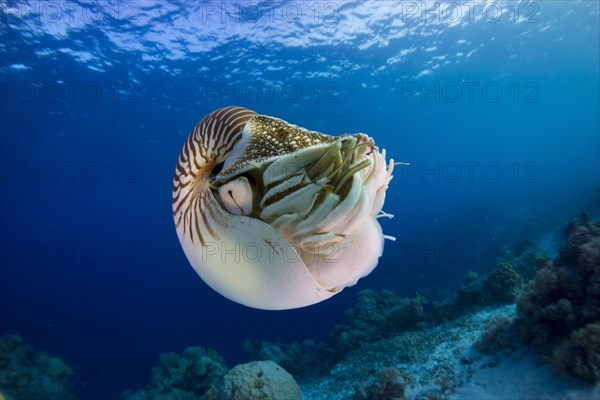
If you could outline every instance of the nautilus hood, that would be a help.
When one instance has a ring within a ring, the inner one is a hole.
[[[307,306],[327,299],[371,272],[382,254],[384,237],[376,217],[389,215],[380,212],[393,168],[393,160],[386,164],[385,151],[380,152],[370,137],[361,133],[332,136],[312,131],[239,107],[227,107],[210,113],[192,130],[179,156],[173,183],[173,212],[177,233],[188,260],[203,280],[215,290],[233,301],[259,309],[287,309]]]

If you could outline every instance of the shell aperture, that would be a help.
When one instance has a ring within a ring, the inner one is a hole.
[[[383,250],[384,237],[376,218],[380,214],[388,184],[392,177],[393,161],[386,162],[384,149],[380,152],[370,137],[361,133],[332,136],[305,129],[276,118],[260,115],[242,107],[226,107],[210,113],[192,130],[179,156],[173,182],[173,214],[179,240],[190,263],[203,280],[216,291],[232,300],[250,307],[275,310],[303,307],[325,300],[367,275],[374,269]]]

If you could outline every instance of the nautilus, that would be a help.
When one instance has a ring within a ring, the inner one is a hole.
[[[217,292],[234,301],[253,308],[272,310],[290,309],[311,305],[330,298],[368,274],[375,268],[383,250],[384,236],[377,218],[390,215],[381,211],[394,166],[393,160],[386,162],[385,150],[379,151],[372,138],[362,133],[333,136],[313,131],[240,107],[225,107],[208,114],[193,129],[184,144],[177,162],[172,191],[172,205],[177,234],[187,259],[201,278]]]

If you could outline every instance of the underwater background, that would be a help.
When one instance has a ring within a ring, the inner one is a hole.
[[[248,361],[241,347],[246,339],[285,343],[309,339],[324,343],[335,325],[345,323],[345,310],[356,304],[358,291],[389,289],[401,297],[434,290],[453,295],[469,271],[483,274],[493,269],[503,247],[514,248],[532,240],[552,258],[558,254],[566,223],[585,210],[596,220],[600,215],[599,5],[597,1],[471,2],[347,1],[217,2],[146,1],[0,1],[0,334],[16,334],[33,347],[59,358],[70,366],[77,399],[117,399],[121,392],[145,387],[160,354],[197,346],[214,349],[232,366]],[[397,238],[387,242],[376,270],[328,301],[305,308],[278,312],[256,310],[233,303],[210,289],[191,268],[176,237],[171,208],[171,185],[177,157],[190,130],[209,112],[232,104],[328,134],[365,132],[395,160],[410,163],[396,167],[383,210],[396,217],[381,221],[384,233]]]

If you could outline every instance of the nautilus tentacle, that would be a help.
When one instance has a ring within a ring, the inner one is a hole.
[[[332,136],[312,131],[239,107],[227,107],[210,113],[192,130],[181,151],[176,168],[173,185],[173,214],[179,239],[190,263],[207,284],[226,297],[247,306],[264,309],[286,309],[307,306],[327,299],[371,272],[382,252],[384,236],[377,221],[393,169],[393,160],[386,164],[385,151],[380,152],[371,138],[363,134]]]

